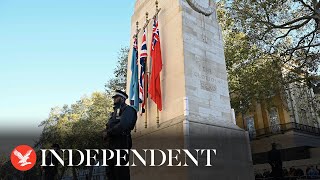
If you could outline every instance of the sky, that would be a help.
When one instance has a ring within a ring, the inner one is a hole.
[[[128,46],[130,41],[130,26],[135,0],[112,1],[106,0],[0,0],[0,130],[15,128],[36,127],[39,123],[47,118],[52,107],[74,103],[85,95],[89,95],[95,91],[104,91],[104,85],[113,75],[113,71],[116,66],[118,53],[121,47]]]

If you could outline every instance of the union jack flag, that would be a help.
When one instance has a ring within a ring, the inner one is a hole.
[[[153,26],[153,30],[152,45],[152,49],[153,51],[156,44],[159,40],[159,35],[158,20],[156,19],[155,18]]]
[[[145,79],[146,63],[148,54],[147,53],[146,31],[145,29],[143,34],[142,41],[142,42],[140,58],[140,63],[141,67],[140,74],[139,91],[139,97],[142,104],[141,106],[142,108],[141,114],[145,112]]]

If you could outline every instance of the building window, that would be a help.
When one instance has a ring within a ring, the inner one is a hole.
[[[281,128],[280,130],[280,122],[278,112],[276,107],[274,107],[270,109],[269,114],[269,119],[270,129],[272,133],[276,133],[280,132]]]
[[[245,120],[247,127],[247,131],[248,129],[250,139],[254,138],[256,136],[256,132],[254,122],[254,117],[252,116],[247,116],[245,119]]]

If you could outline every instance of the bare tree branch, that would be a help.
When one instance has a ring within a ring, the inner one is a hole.
[[[292,52],[293,51],[306,48],[311,47],[315,47],[320,46],[320,43],[316,44],[310,45],[308,46],[309,45],[306,46],[302,46],[290,49],[290,50],[286,50],[289,51],[291,50]]]
[[[288,22],[280,25],[276,25],[270,22],[264,21],[258,21],[256,22],[263,23],[269,25],[273,28],[280,29],[285,29],[298,28],[303,26],[309,22],[309,21],[313,19],[311,16],[305,16],[298,18]],[[305,20],[305,21],[298,25],[289,26],[287,25],[291,25],[300,21],[303,21],[301,20]]]
[[[277,41],[277,40],[285,37],[289,35],[289,33],[293,30],[294,30],[296,29],[292,28],[288,30],[286,34],[283,35],[276,38],[275,41]]]
[[[314,12],[315,12],[315,8],[314,10],[310,5],[306,4],[303,0],[297,0],[302,3],[302,5],[306,7],[310,10]]]
[[[310,46],[314,39],[316,34],[317,29],[315,29],[312,34],[312,37],[309,43],[308,44],[309,47],[308,47],[305,58],[307,58],[308,55],[311,48]]]
[[[311,32],[302,37],[296,46],[297,47],[309,36],[312,34],[313,34],[318,30],[316,29]]]

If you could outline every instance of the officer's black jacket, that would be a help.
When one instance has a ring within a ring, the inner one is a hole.
[[[119,109],[119,108],[114,108],[114,112],[112,113],[107,125],[108,126],[107,133],[109,137],[111,142],[110,143],[111,148],[131,148],[132,143],[131,142],[131,137],[130,132],[134,127],[135,123],[137,119],[137,113],[135,109],[125,104],[125,105],[121,107],[120,110],[119,114],[117,114],[117,109]]]
[[[112,136],[122,135],[131,131],[133,128],[137,118],[137,113],[135,109],[130,106],[126,105],[121,108],[120,107],[120,111],[119,118],[115,117],[117,116],[117,108],[114,109],[116,110],[112,113],[112,117],[109,119],[108,124],[108,134]]]

